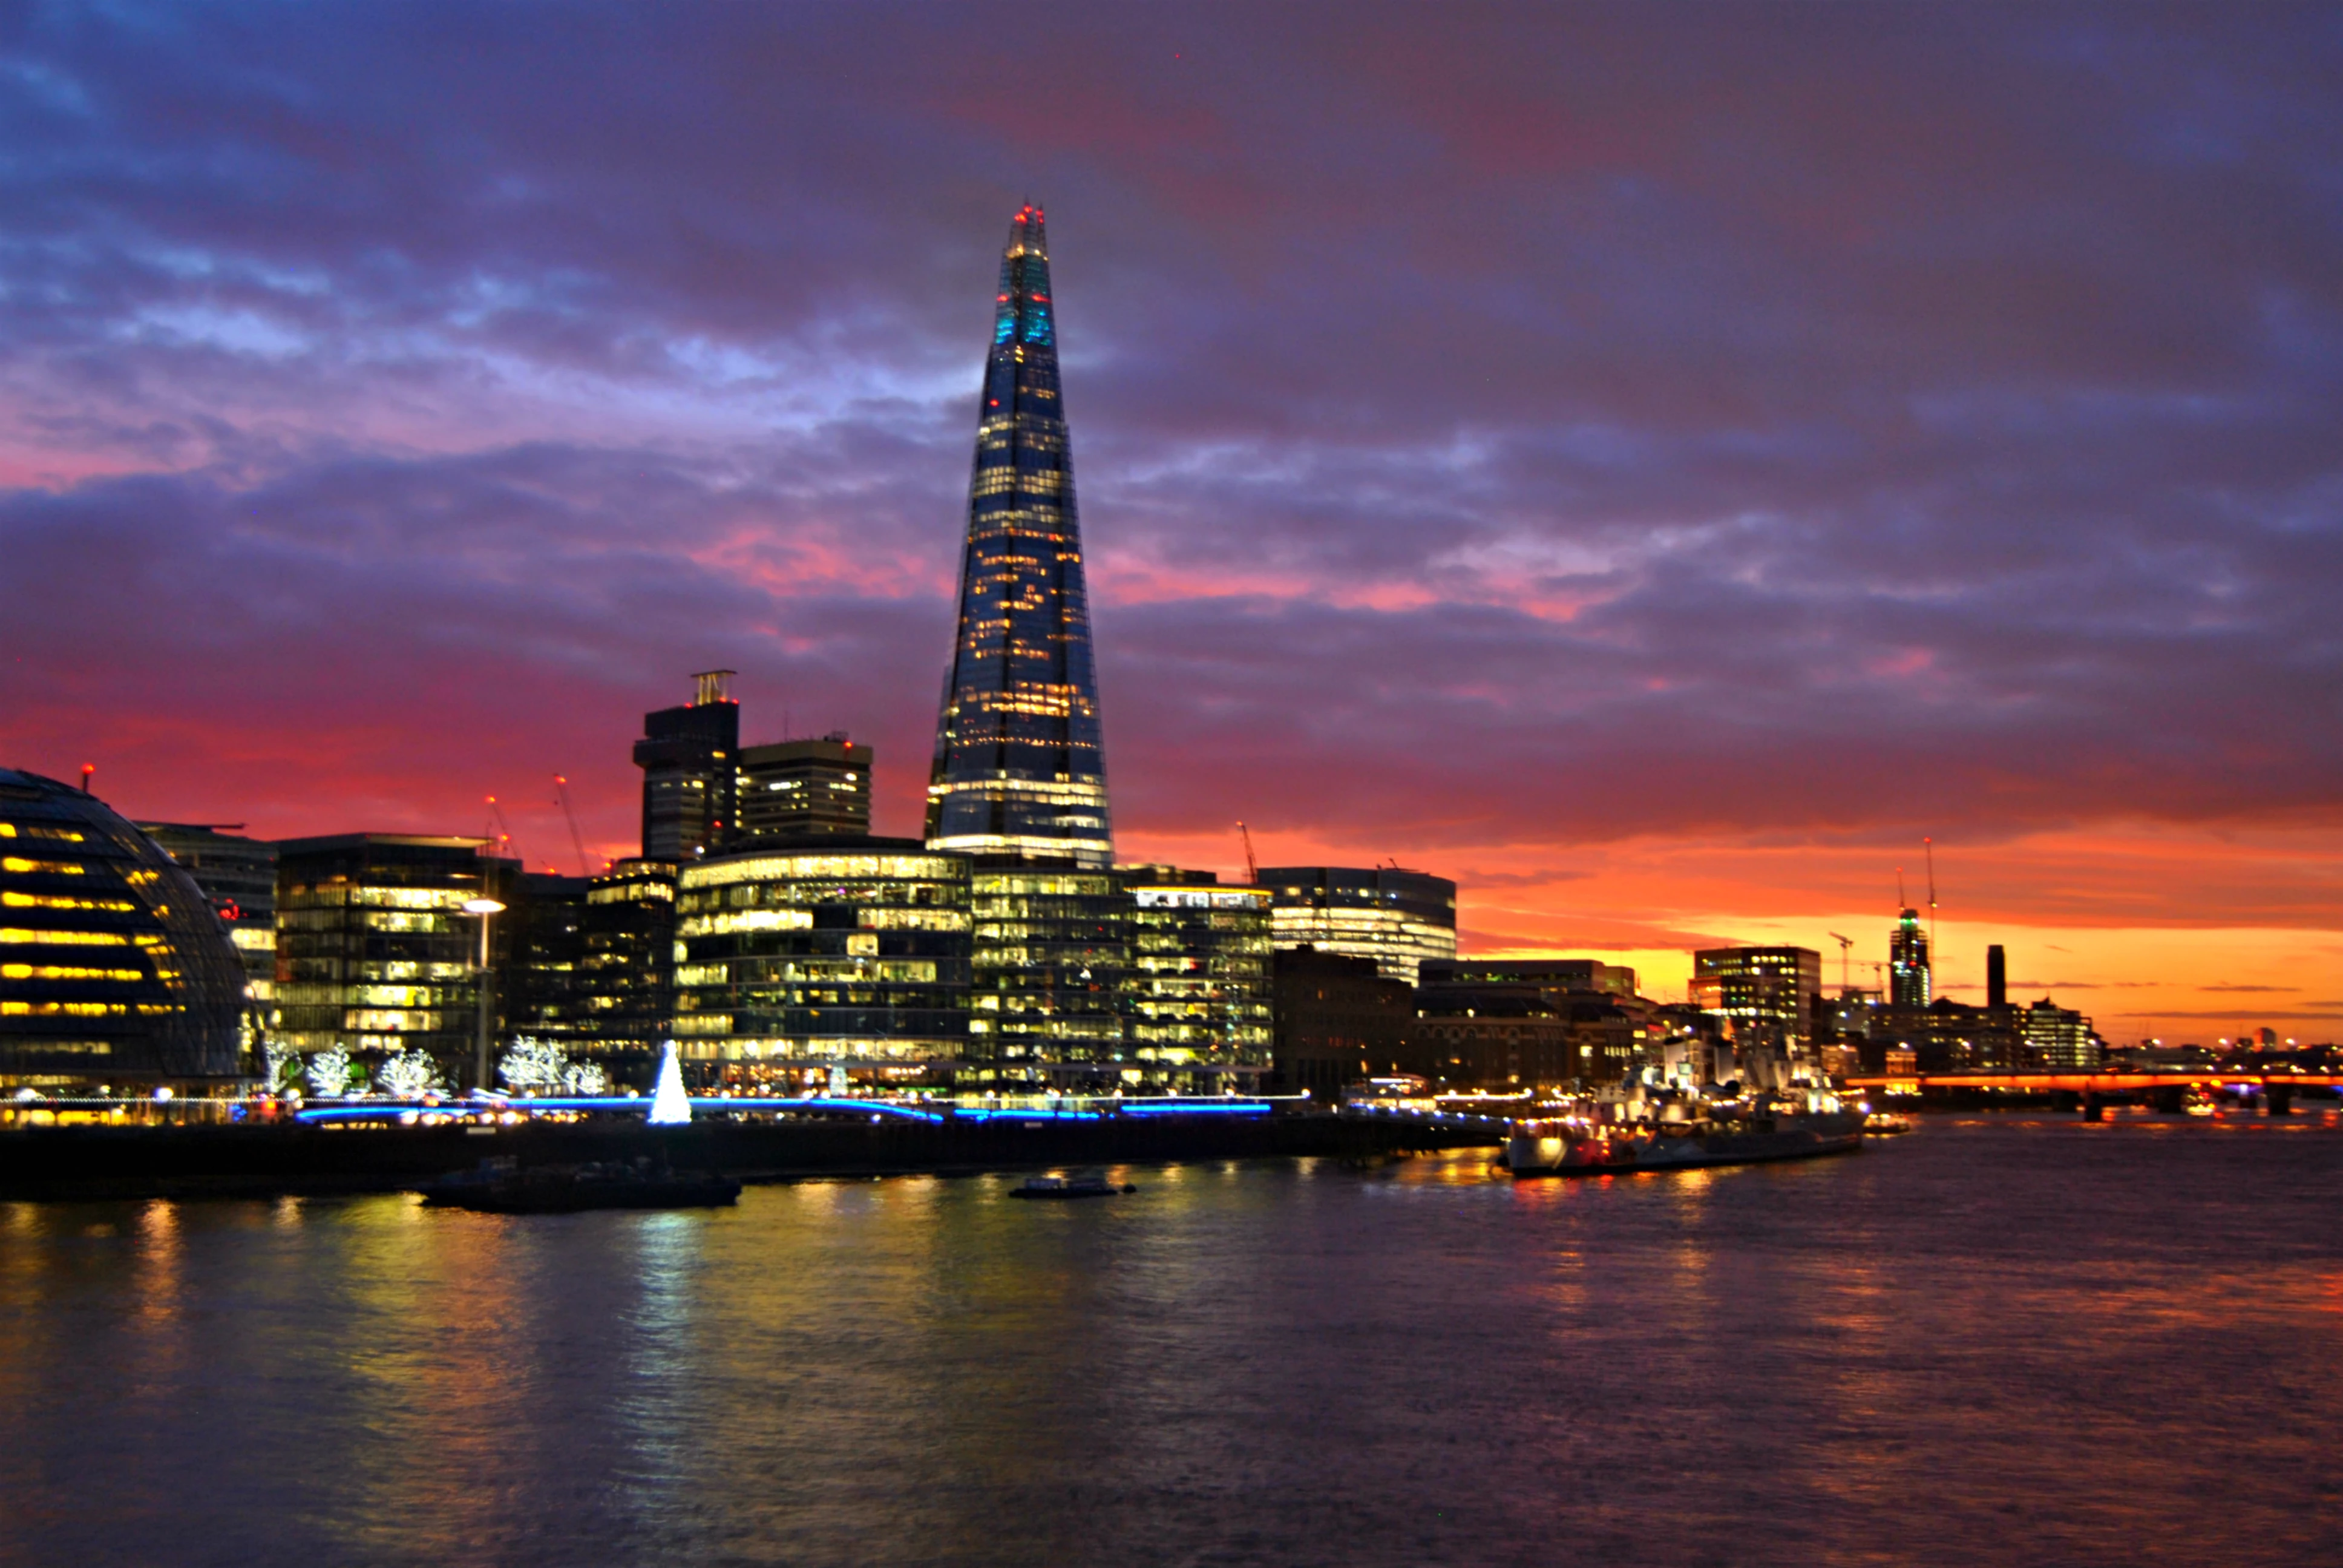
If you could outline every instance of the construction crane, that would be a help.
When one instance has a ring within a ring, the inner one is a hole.
[[[1849,975],[1849,952],[1854,943],[1852,939],[1833,931],[1825,933],[1842,948],[1842,988],[1843,993],[1852,989]]]
[[[564,811],[578,859],[581,876],[591,877],[590,863],[582,841],[582,835],[566,788],[566,777],[558,774],[554,776],[557,793],[557,801]]]
[[[514,837],[496,796],[491,794],[485,798],[490,813],[489,830],[488,836],[509,853],[518,854]]]
[[[1254,849],[1245,823],[1241,820],[1237,823],[1243,843],[1249,883],[1258,884],[1259,877]]]
[[[1924,847],[1926,856],[1929,918],[1929,948],[1932,980],[1936,970],[1934,967],[1941,962],[1936,930],[1937,895],[1933,869],[1933,837],[1924,837]]]

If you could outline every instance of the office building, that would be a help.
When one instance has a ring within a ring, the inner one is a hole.
[[[820,739],[796,739],[745,748],[739,754],[736,849],[795,844],[829,838],[863,838],[870,834],[872,748],[854,743],[841,730]]]
[[[1916,1010],[1926,1008],[1934,998],[1927,935],[1920,928],[1918,910],[1907,907],[1900,911],[1896,926],[1891,930],[1889,1003],[1892,1008]]]
[[[624,1060],[651,1058],[670,1035],[674,1010],[673,981],[677,867],[672,863],[630,859],[615,862],[605,873],[589,879],[581,921],[580,991],[587,1020],[582,1048],[597,1055]]]
[[[2046,1070],[2095,1070],[2101,1063],[2101,1047],[2089,1020],[2077,1010],[2060,1008],[2046,997],[2026,1007],[2013,1010],[2031,1065]]]
[[[1976,1007],[1941,996],[1924,1008],[1889,1007],[1875,1015],[1863,1053],[1866,1064],[1883,1060],[1889,1048],[1910,1050],[1919,1071],[1930,1073],[2023,1070],[2029,1060],[2021,1026],[2021,1010],[2008,1007]]]
[[[729,690],[732,670],[699,672],[693,703],[645,714],[644,735],[633,747],[633,762],[644,770],[641,829],[643,859],[681,862],[723,850],[735,817],[739,779],[739,708]]]
[[[1144,1080],[1131,1060],[1124,1026],[1126,972],[1131,965],[1135,905],[1120,874],[1066,863],[979,862],[972,870],[973,965],[967,1086],[988,1091],[1107,1092]]]
[[[0,1088],[56,1094],[107,1088],[125,1093],[236,1077],[250,1032],[243,962],[209,897],[153,839],[84,790],[35,774],[0,768]]]
[[[277,848],[273,843],[241,836],[228,829],[238,827],[150,822],[137,824],[196,882],[225,925],[244,962],[248,996],[265,1015],[271,1002],[275,975],[275,910]]]
[[[1416,1021],[1413,990],[1407,983],[1384,977],[1376,960],[1304,947],[1273,951],[1273,1084],[1282,1093],[1306,1092],[1322,1101],[1339,1101],[1346,1086],[1415,1070],[1410,1049]]]
[[[1419,971],[1419,984],[1424,987],[1485,984],[1531,985],[1553,991],[1591,993],[1625,999],[1637,996],[1635,970],[1631,967],[1610,964],[1589,959],[1475,959],[1425,960]]]
[[[1281,950],[1308,945],[1318,950],[1373,959],[1384,975],[1412,986],[1418,982],[1420,965],[1427,960],[1453,960],[1457,952],[1455,884],[1446,879],[1397,868],[1281,867],[1260,869],[1257,880],[1272,894],[1272,941]]]
[[[1573,983],[1599,977],[1604,967],[1579,960],[1532,960],[1427,963],[1415,999],[1419,1020],[1416,1033],[1423,1074],[1449,1088],[1501,1091],[1546,1090],[1615,1081],[1635,1065],[1653,1009],[1640,1000]]]
[[[1736,1047],[1746,1043],[1785,1048],[1801,1047],[1813,1037],[1812,1009],[1822,991],[1820,952],[1798,947],[1736,947],[1696,950],[1688,999],[1697,1007],[1724,1020]]]
[[[1042,212],[1028,206],[1013,222],[1001,263],[993,337],[985,373],[960,578],[959,627],[940,716],[924,834],[929,847],[987,859],[1039,858],[1103,870],[1112,859],[1110,815],[1073,474],[1060,385],[1053,305]]]
[[[965,857],[928,851],[917,839],[866,839],[818,848],[744,851],[684,865],[677,884],[674,1039],[689,1076],[699,1081],[798,1090],[840,1071],[858,1081],[892,1087],[950,1087],[960,1076],[970,1042],[970,864]]]
[[[1255,1092],[1272,1067],[1272,990],[1269,895],[1261,888],[1220,886],[1214,874],[1142,865],[1120,869],[1132,902],[1131,956],[1124,984],[1129,1062],[1121,1073],[1124,1081],[1185,1093]]]
[[[480,917],[464,910],[465,902],[484,898],[509,905],[518,898],[518,863],[484,856],[485,840],[469,838],[357,833],[285,840],[278,844],[277,1042],[307,1055],[339,1045],[365,1061],[414,1049],[434,1057],[449,1084],[471,1085],[475,1070]],[[509,962],[511,921],[490,919],[492,970]]]
[[[549,873],[523,873],[515,879],[511,908],[498,919],[508,923],[507,961],[495,988],[500,1040],[525,1034],[572,1050],[591,1039],[592,1018],[587,994],[585,925],[590,879]]]
[[[2006,962],[2004,948],[1996,943],[1986,948],[1986,1006],[1999,1008],[2007,1006]]]

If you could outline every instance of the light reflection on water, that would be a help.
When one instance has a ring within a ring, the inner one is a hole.
[[[2343,1415],[2330,1369],[2343,1347],[2343,1137],[2318,1123],[2123,1126],[1974,1118],[1814,1165],[1570,1182],[1493,1180],[1482,1151],[1359,1173],[1328,1161],[1118,1169],[1141,1193],[1097,1204],[1011,1202],[1008,1177],[755,1188],[733,1212],[503,1218],[426,1211],[412,1200],[0,1207],[0,1520],[24,1560],[226,1563],[1405,1563],[1564,1556],[1618,1563],[2330,1562],[2343,1557],[2331,1459]]]

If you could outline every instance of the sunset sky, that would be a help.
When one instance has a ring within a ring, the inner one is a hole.
[[[635,849],[640,713],[689,698],[689,671],[737,667],[746,739],[846,729],[877,747],[880,831],[917,832],[951,604],[999,246],[1022,201],[1047,206],[1121,855],[1242,872],[1241,817],[1267,863],[1397,861],[1458,879],[1466,950],[1620,954],[1675,1000],[1695,944],[1796,940],[1868,971],[1934,836],[1946,987],[1981,1000],[1985,943],[2008,947],[2014,989],[2086,1010],[2109,1038],[2343,1037],[2343,20],[2335,6],[868,7],[398,5],[28,7],[0,19],[0,764],[77,778],[132,816],[234,823],[267,837],[362,829],[478,833],[497,794],[531,866],[578,869],[551,782],[568,775],[595,859]]]

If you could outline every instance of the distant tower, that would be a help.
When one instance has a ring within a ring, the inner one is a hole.
[[[644,859],[677,862],[719,851],[734,824],[738,785],[739,707],[728,690],[732,669],[697,673],[694,702],[645,714],[644,736],[633,748],[633,761],[645,770],[641,836]]]
[[[1105,869],[1113,859],[1081,548],[1066,423],[1060,394],[1052,298],[1042,211],[1028,206],[1014,219],[1003,256],[973,464],[954,659],[943,690],[924,833],[929,846],[992,859],[1038,859]]]
[[[1920,927],[1918,910],[1908,907],[1902,910],[1890,939],[1891,1005],[1897,1008],[1926,1008],[1933,998],[1928,939]]]
[[[852,742],[845,731],[834,731],[820,739],[789,740],[746,748],[740,753],[736,846],[792,843],[819,839],[866,837],[870,832],[870,784],[873,753],[871,747]]]
[[[1986,1003],[1990,1008],[2004,1008],[2007,1001],[2005,948],[1998,944],[1987,946],[1986,954]]]

